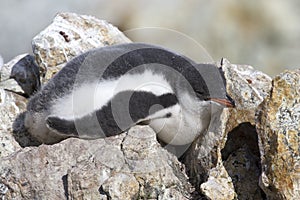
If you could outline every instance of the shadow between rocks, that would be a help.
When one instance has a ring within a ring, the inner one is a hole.
[[[63,188],[64,188],[66,200],[69,200],[68,185],[68,174],[67,174],[63,176],[62,175]]]
[[[225,146],[221,151],[223,163],[225,168],[232,180],[238,199],[252,199],[259,200],[266,199],[266,195],[259,186],[259,177],[261,173],[261,165],[260,154],[258,144],[258,137],[255,126],[253,126],[249,123],[243,123],[228,133],[227,140]]]

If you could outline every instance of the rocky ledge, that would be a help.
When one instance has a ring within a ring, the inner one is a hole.
[[[248,65],[235,65],[224,59],[220,63],[225,73],[229,93],[236,102],[236,108],[223,110],[218,116],[214,117],[208,131],[188,147],[178,148],[159,144],[152,129],[147,126],[136,126],[119,136],[95,140],[68,139],[53,145],[43,145],[39,143],[26,132],[22,121],[27,99],[19,94],[23,91],[15,80],[11,79],[0,83],[0,199],[203,199],[300,199],[300,70],[286,71],[272,78]],[[34,38],[32,42],[34,56],[41,73],[43,82],[47,81],[70,59],[89,49],[102,46],[130,42],[128,38],[115,27],[108,23],[90,16],[79,15],[71,13],[60,13],[55,18],[52,24]],[[12,69],[26,55],[20,55],[1,68],[1,82],[10,77]]]

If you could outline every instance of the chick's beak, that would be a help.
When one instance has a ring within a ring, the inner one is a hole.
[[[226,98],[222,99],[224,98],[210,98],[210,100],[220,104],[227,107],[232,108],[236,107],[235,106],[235,103],[233,99],[229,96],[227,94]]]

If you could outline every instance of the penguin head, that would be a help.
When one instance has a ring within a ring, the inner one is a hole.
[[[235,103],[233,99],[231,98],[227,92],[226,87],[226,80],[222,68],[220,68],[213,64],[197,64],[196,67],[200,74],[202,79],[200,82],[201,86],[196,87],[195,91],[197,96],[200,100],[210,101],[219,105],[227,107],[235,107]]]

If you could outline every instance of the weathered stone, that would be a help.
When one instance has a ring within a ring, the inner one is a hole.
[[[139,183],[133,175],[134,174],[129,174],[119,173],[111,177],[103,184],[101,189],[102,189],[109,199],[138,199],[139,197]]]
[[[253,125],[255,125],[255,111],[257,107],[267,96],[271,89],[271,83],[272,79],[267,75],[257,70],[250,66],[246,65],[239,65],[231,64],[225,59],[223,59],[221,65],[224,72],[227,84],[227,90],[229,95],[234,99],[236,104],[236,108],[230,110],[230,116],[229,120],[227,124],[226,133],[232,130],[240,124],[244,122],[249,122]]]
[[[39,90],[41,86],[40,81],[40,75],[39,68],[35,62],[34,56],[30,55],[25,55],[24,57],[20,59],[17,63],[13,65],[10,76],[10,78],[14,79],[22,89],[24,93],[23,95],[27,97],[31,96],[32,95],[37,91]]]
[[[227,88],[228,92],[235,101],[237,109],[255,109],[264,99],[268,94],[271,88],[271,78],[267,75],[255,69],[251,66],[247,65],[240,65],[230,64],[226,59],[222,59],[222,69],[224,70],[226,79],[228,85]]]
[[[42,145],[38,147],[26,148],[8,156],[0,158],[0,185],[3,191],[2,196],[7,199],[17,198],[28,199],[128,199],[134,199],[138,198],[145,199],[149,198],[162,199],[188,199],[192,190],[187,177],[182,170],[183,168],[176,158],[165,150],[157,143],[154,131],[150,128],[146,126],[137,126],[130,129],[128,133],[113,137],[108,140],[104,139],[92,140],[68,139],[57,144],[53,145]]]
[[[15,119],[21,112],[25,111],[26,107],[26,99],[23,97],[19,95],[4,90],[4,89],[0,88],[0,157],[3,157],[8,155],[20,149],[20,145],[16,142],[12,134],[13,130],[12,126]]]
[[[23,97],[24,93],[23,89],[19,86],[18,82],[11,78],[12,72],[13,67],[20,61],[24,59],[30,55],[26,54],[23,54],[16,57],[1,67],[0,76],[1,74],[0,91],[0,144],[0,157],[5,156],[18,150],[21,147],[19,146],[34,145],[38,144],[34,140],[24,128],[21,130],[15,131],[15,127],[16,128],[23,126],[23,122],[19,120],[22,116],[22,114],[26,109],[27,99]]]
[[[258,165],[260,160],[257,156],[252,154],[247,147],[245,147],[238,150],[231,154],[228,159],[224,162],[225,168],[230,177],[232,177],[232,183],[233,181],[235,191],[237,195],[237,199],[251,199],[260,200],[264,199],[264,195],[260,188],[258,184],[259,181],[260,169],[257,165]]]
[[[215,169],[218,166],[223,166],[222,155],[221,151],[225,146],[227,139],[228,133],[238,126],[242,123],[248,122],[255,126],[255,109],[263,100],[267,96],[268,92],[271,87],[271,78],[264,74],[252,68],[251,66],[230,64],[226,59],[222,59],[221,66],[226,76],[228,94],[236,101],[236,108],[232,109],[226,109],[212,117],[210,126],[207,132],[198,138],[191,146],[184,161],[187,167],[189,175],[193,183],[197,189],[201,188],[202,192],[204,192],[203,187],[205,187],[205,195],[213,195],[215,188],[209,185],[206,181],[218,179],[215,177],[211,177],[211,171],[226,170],[222,168]],[[231,180],[227,173],[223,173],[223,179],[217,181],[220,188],[229,188],[227,197],[233,197],[230,191],[234,191],[234,187],[232,183],[230,185],[226,180]],[[215,200],[216,196],[207,196],[207,197]],[[241,143],[246,143],[246,140],[242,140]],[[257,134],[254,130],[251,134]],[[247,173],[242,175],[247,177]],[[200,185],[205,183],[205,186]]]
[[[212,117],[210,125],[207,132],[201,136],[195,141],[194,141],[187,154],[184,162],[188,170],[192,182],[196,188],[200,188],[200,184],[206,181],[210,170],[218,165],[222,160],[220,156],[221,154],[220,142],[225,138],[224,131],[226,127],[226,123],[229,116],[229,111],[225,110],[220,113],[218,113]]]
[[[257,128],[259,135],[259,143],[262,165],[261,186],[267,195],[269,199],[300,199],[300,117],[300,70],[296,70],[294,71],[287,71],[275,77],[273,81],[271,93],[259,107],[257,115]]]
[[[259,186],[259,177],[261,172],[260,155],[259,156],[258,138],[255,126],[251,125],[248,121],[248,123],[243,123],[230,132],[228,133],[226,142],[225,147],[221,150],[222,158],[224,166],[228,174],[232,179],[235,191],[237,195],[237,199],[250,199],[261,200],[266,198]]]
[[[15,64],[28,55],[29,54],[23,54],[18,56],[17,56],[7,63],[5,64],[1,67],[0,76],[0,88],[7,89],[5,90],[10,90],[17,93],[23,93],[23,91],[22,89],[14,79],[10,77],[11,75],[12,69]]]
[[[205,194],[209,199],[216,200],[214,199],[223,200],[234,199],[235,197],[235,193],[232,182],[231,178],[230,178],[221,162],[217,166],[209,171],[209,177],[207,181],[205,183],[201,184],[200,188],[203,194]]]
[[[57,72],[58,72],[65,63],[74,57],[86,51],[97,47],[101,47],[110,45],[131,42],[128,38],[114,26],[103,20],[100,20],[94,17],[85,15],[78,15],[74,13],[60,13],[54,18],[53,23],[36,36],[33,39],[32,43],[33,51],[36,57],[37,62],[42,69],[42,72],[45,73],[45,79],[48,80]]]

